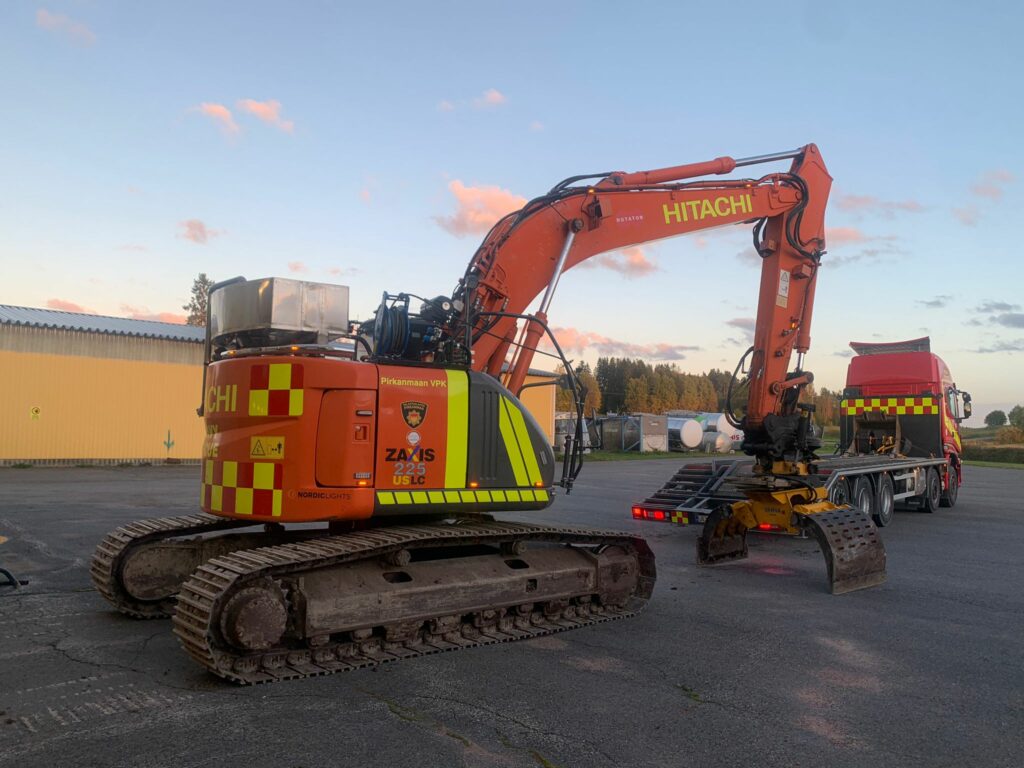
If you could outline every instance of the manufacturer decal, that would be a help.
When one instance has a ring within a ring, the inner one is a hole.
[[[411,445],[415,446],[419,444],[421,437],[418,432],[412,431],[407,434],[407,442]]]
[[[426,403],[415,401],[409,401],[401,403],[401,408],[403,419],[410,428],[415,429],[422,424],[426,417],[428,407]]]
[[[418,462],[431,462],[435,460],[435,449],[419,447],[409,448],[386,448],[385,462],[403,462],[407,461]]]

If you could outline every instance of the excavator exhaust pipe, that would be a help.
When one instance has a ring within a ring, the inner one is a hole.
[[[869,517],[858,509],[848,506],[843,506],[832,510],[806,514],[797,513],[800,526],[813,534],[825,557],[829,587],[831,594],[841,594],[882,584],[886,579],[886,552],[876,527]],[[697,559],[699,565],[708,566],[731,560],[746,559],[749,553],[746,540],[748,526],[734,515],[730,506],[721,506],[709,515],[697,543]]]

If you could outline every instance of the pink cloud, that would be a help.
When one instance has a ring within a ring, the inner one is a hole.
[[[88,26],[80,22],[75,21],[64,15],[52,13],[44,9],[38,9],[36,15],[36,23],[38,27],[59,34],[67,36],[71,41],[84,46],[92,46],[96,41],[96,36]]]
[[[56,298],[47,299],[46,307],[50,309],[83,314],[98,314],[95,310],[84,307],[76,303],[67,300]]]
[[[573,328],[555,328],[551,330],[564,352],[574,351],[581,353],[593,348],[601,356],[634,357],[657,360],[676,360],[685,359],[685,352],[698,350],[700,347],[665,343],[636,344],[613,339],[594,332],[583,331]]]
[[[980,176],[978,181],[970,190],[977,196],[995,200],[1001,199],[1004,193],[1004,186],[1014,181],[1015,177],[1012,173],[1004,169],[998,169],[984,173]]]
[[[359,196],[364,202],[369,203],[372,199],[372,195],[371,190],[367,187],[363,187],[359,192]]]
[[[915,200],[895,201],[887,201],[871,195],[843,195],[838,198],[837,205],[838,209],[846,212],[857,213],[872,213],[890,217],[897,211],[915,213],[923,211],[925,206]]]
[[[274,126],[287,133],[292,133],[294,129],[293,121],[283,119],[280,114],[281,110],[281,103],[275,99],[262,102],[251,99],[244,99],[237,102],[237,107],[244,112],[251,114],[264,122]]]
[[[438,111],[447,112],[454,111],[455,107],[454,103],[450,101],[445,99],[440,101],[437,106]]]
[[[360,270],[356,268],[339,268],[335,267],[328,270],[328,273],[332,276],[336,277],[349,276],[359,274]]]
[[[522,208],[528,200],[496,186],[486,186],[474,187],[465,185],[457,179],[450,182],[448,187],[456,199],[457,209],[454,215],[445,217],[439,216],[434,218],[440,226],[453,235],[460,237],[472,234],[485,234],[493,224],[506,214]]]
[[[580,267],[598,267],[610,269],[618,272],[630,278],[644,276],[658,270],[657,265],[648,258],[641,246],[632,246],[616,252],[598,255],[581,263]]]
[[[178,237],[185,239],[197,244],[206,244],[209,240],[222,234],[222,230],[215,230],[207,227],[201,220],[195,219],[190,219],[179,222],[180,231]]]
[[[856,244],[865,242],[872,238],[863,233],[860,229],[853,227],[834,227],[826,229],[826,241],[830,246],[837,247],[850,244]]]
[[[960,208],[953,208],[952,212],[954,216],[962,225],[973,227],[977,225],[979,218],[979,212],[976,206],[970,205]]]
[[[506,103],[507,97],[496,89],[491,88],[486,90],[478,97],[474,100],[474,104],[477,108],[492,107]]]
[[[530,131],[536,132],[540,132],[544,130],[545,126],[541,121],[537,120],[533,120],[529,126]]]
[[[301,261],[290,261],[287,266],[290,272],[295,273],[304,273],[308,272],[308,268],[306,264]]]
[[[122,313],[130,319],[169,323],[182,325],[186,323],[187,319],[185,315],[169,312],[152,313],[146,308],[140,308],[125,304],[121,304],[120,308]]]
[[[226,106],[216,103],[207,103],[205,102],[189,110],[199,112],[217,123],[225,135],[232,136],[240,133],[240,128],[234,120],[232,113]]]

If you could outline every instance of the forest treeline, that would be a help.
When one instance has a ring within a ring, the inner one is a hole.
[[[652,365],[640,359],[601,357],[593,370],[586,362],[576,366],[576,374],[587,390],[585,410],[587,415],[594,413],[662,413],[672,410],[724,412],[731,373],[713,368],[705,373],[693,374],[681,371],[673,364]],[[825,425],[838,425],[840,393],[823,388],[818,392],[813,386],[806,389],[802,400],[816,405],[816,424]],[[556,405],[558,410],[572,410],[571,392],[559,388]],[[745,390],[734,392],[734,408],[739,413],[745,403]]]

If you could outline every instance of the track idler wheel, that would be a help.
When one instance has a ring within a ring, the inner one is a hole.
[[[699,565],[712,565],[727,560],[748,558],[748,550],[746,539],[747,526],[733,519],[731,506],[723,505],[714,510],[706,519],[702,532],[697,541],[697,559]]]
[[[281,589],[272,580],[262,580],[242,588],[231,597],[224,608],[221,618],[221,630],[225,639],[233,646],[241,650],[254,651],[266,650],[278,644],[286,630],[288,617],[287,603]]]
[[[802,526],[811,531],[818,542],[826,560],[830,590],[832,594],[840,594],[881,584],[886,580],[886,552],[877,528],[868,515],[850,506],[844,506],[833,510],[800,516]]]

